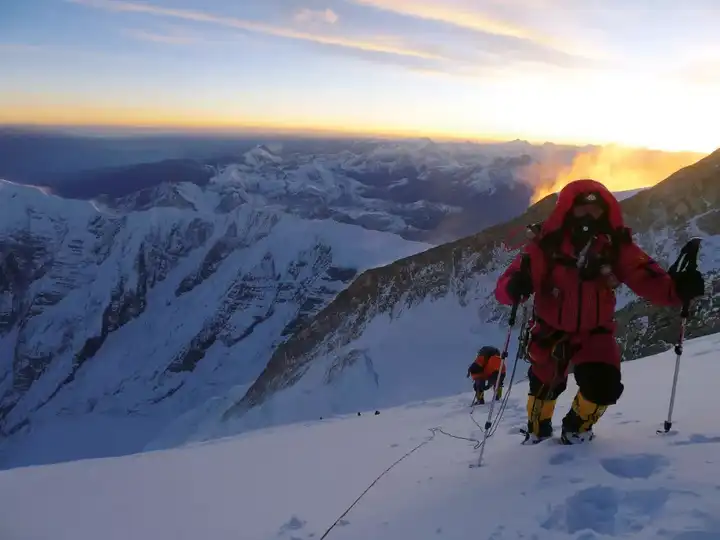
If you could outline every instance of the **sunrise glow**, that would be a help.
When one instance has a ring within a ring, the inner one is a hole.
[[[529,0],[478,1],[330,0],[322,4],[270,0],[236,3],[228,0],[135,2],[120,0],[59,0],[42,4],[21,2],[0,20],[0,61],[3,66],[3,83],[0,87],[0,124],[131,127],[211,131],[255,130],[373,135],[422,136],[444,139],[477,140],[523,139],[532,142],[615,145],[694,153],[672,157],[652,171],[633,166],[613,175],[618,185],[640,187],[699,153],[709,153],[718,147],[720,60],[719,12],[693,0],[664,11],[641,2],[634,7],[611,0],[603,7],[577,9],[570,0],[548,3]],[[607,157],[578,165],[568,175],[606,170]]]
[[[612,146],[606,146],[593,151],[579,154],[571,165],[554,174],[553,181],[541,186],[533,195],[532,202],[536,202],[548,195],[559,191],[571,181],[584,178],[600,179],[612,192],[617,192],[653,186],[678,170],[694,163],[704,157],[704,153],[682,152],[670,153]]]

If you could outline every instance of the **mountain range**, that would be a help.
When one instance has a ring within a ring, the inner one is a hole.
[[[225,195],[225,204],[246,204],[275,208],[309,219],[327,219],[358,225],[368,229],[396,233],[408,239],[443,244],[524,212],[538,186],[552,183],[559,171],[570,166],[580,153],[593,151],[595,147],[535,145],[522,141],[492,144],[440,143],[427,139],[393,140],[380,139],[324,140],[280,139],[263,143],[249,139],[206,141],[201,145],[196,139],[116,140],[95,141],[73,138],[68,141],[45,135],[40,145],[37,135],[12,136],[0,134],[0,172],[0,178],[26,184],[43,185],[62,197],[95,201],[107,207],[124,211],[144,209],[166,200],[168,186],[189,182],[205,188],[208,184]],[[27,147],[45,157],[41,160],[26,159]],[[34,168],[54,165],[54,171],[37,172]],[[142,162],[125,162],[134,158]],[[98,168],[96,163],[109,163]]]
[[[387,143],[315,157],[258,145],[222,164],[193,166],[209,175],[179,182],[149,174],[152,185],[110,193],[84,192],[83,182],[41,188],[9,182],[0,183],[3,212],[0,225],[0,467],[136,452],[282,423],[389,406],[457,391],[465,385],[464,371],[479,345],[502,342],[507,311],[497,306],[492,296],[494,280],[516,252],[515,237],[528,222],[540,220],[551,210],[555,196],[548,197],[507,221],[512,212],[496,218],[502,222],[447,243],[410,241],[442,230],[441,225],[423,229],[410,211],[392,196],[405,186],[442,185],[441,169],[451,186],[505,199],[502,189],[521,190],[503,175],[532,165],[526,158],[496,157],[473,172],[465,165],[451,167],[452,152],[416,141],[384,153]],[[713,284],[720,264],[717,256],[720,155],[718,151],[656,185],[622,200],[624,211],[642,246],[668,267],[680,244],[692,234],[704,236],[701,265]],[[621,292],[618,318],[624,321],[621,337],[626,359],[669,347],[676,324],[675,314],[651,308]],[[715,331],[714,289],[689,327],[690,336]],[[450,203],[426,200],[422,212],[472,214],[459,194],[456,213],[446,210]],[[408,183],[383,184],[389,170]],[[410,179],[406,170],[424,171]],[[462,144],[451,151],[462,157]]]

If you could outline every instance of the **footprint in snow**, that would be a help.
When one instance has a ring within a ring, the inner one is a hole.
[[[607,458],[600,460],[601,466],[610,474],[620,478],[642,478],[646,479],[654,475],[668,465],[669,461],[664,456],[655,454],[631,454],[612,458]]]
[[[669,492],[663,489],[626,491],[604,486],[593,486],[579,491],[551,509],[550,514],[540,525],[543,529],[571,534],[582,532],[585,539],[595,538],[595,534],[613,536],[628,533],[636,534],[641,531],[653,521],[662,510],[668,500]]]
[[[306,522],[297,517],[293,515],[290,520],[283,525],[280,529],[281,533],[289,531],[295,531],[301,529],[305,526]]]
[[[552,456],[549,460],[549,465],[561,465],[573,461],[575,457],[572,452],[562,452]]]
[[[720,443],[720,436],[715,436],[709,437],[705,435],[701,434],[691,434],[687,440],[681,441],[675,441],[670,444],[679,446],[688,445],[699,444],[712,443]]]

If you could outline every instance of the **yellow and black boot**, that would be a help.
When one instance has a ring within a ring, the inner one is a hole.
[[[557,400],[541,399],[529,394],[527,404],[528,424],[525,441],[522,444],[534,444],[542,441],[552,436],[553,432],[552,423],[552,418]]]
[[[597,422],[607,409],[607,406],[596,404],[586,399],[578,389],[572,404],[571,408],[563,419],[562,426],[561,441],[565,444],[575,444],[585,442],[591,440],[594,436],[592,429],[593,425]]]
[[[502,399],[502,395],[503,391],[502,387],[498,387],[497,391],[495,394],[495,400],[498,401]]]
[[[476,390],[475,399],[475,404],[485,404],[484,395],[484,391],[482,390]]]

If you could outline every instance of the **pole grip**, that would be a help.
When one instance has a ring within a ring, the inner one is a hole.
[[[674,279],[680,274],[685,272],[697,270],[697,261],[701,240],[699,237],[694,237],[685,244],[681,250],[676,260],[670,268],[668,272]],[[690,300],[685,300],[681,309],[681,317],[686,320],[689,316]]]

